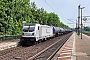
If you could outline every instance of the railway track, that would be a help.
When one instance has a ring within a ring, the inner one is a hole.
[[[55,43],[44,50],[32,57],[27,60],[51,60],[52,58],[60,48],[61,48],[71,35],[71,34],[67,35],[66,36]]]
[[[64,42],[69,38],[72,33],[71,33],[58,37],[48,40],[44,42],[42,42],[38,44],[33,45],[28,47],[22,47],[23,46],[15,47],[15,48],[11,48],[11,49],[3,50],[3,51],[0,51],[0,60],[34,60],[35,59],[35,60],[38,60],[41,59],[42,60],[50,59],[55,54],[53,52],[54,52],[59,49],[60,47],[58,48],[58,46],[63,45],[64,43],[62,43],[64,39],[65,40]],[[44,55],[45,58],[44,59],[42,59],[42,55]],[[47,55],[48,57],[45,57],[45,55]],[[50,57],[51,54],[52,56]],[[59,41],[61,41],[60,43]],[[45,52],[46,54],[44,54]],[[66,38],[67,35],[67,38]],[[65,37],[64,36],[65,36]],[[43,54],[42,54],[43,53]],[[48,53],[49,53],[49,54]],[[48,54],[48,55],[47,54]],[[52,55],[53,54],[53,55]],[[40,58],[41,57],[41,58]]]

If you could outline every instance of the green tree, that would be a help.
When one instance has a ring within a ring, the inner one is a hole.
[[[32,9],[30,8],[30,4],[28,3],[29,2],[29,0],[0,0],[0,5],[1,7],[0,7],[0,27],[1,27],[1,31],[6,34],[8,35],[16,35],[21,33],[21,27],[20,26],[22,24],[22,21],[24,21],[24,20],[28,22],[30,22],[31,18],[30,18],[32,15],[31,15],[31,11],[30,10]],[[1,21],[3,21],[1,22]],[[2,23],[2,22],[4,22]],[[5,28],[3,29],[3,28]],[[5,32],[5,31],[7,31]]]

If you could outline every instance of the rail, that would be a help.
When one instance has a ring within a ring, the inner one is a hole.
[[[72,34],[71,32],[70,34],[66,35],[67,36],[61,39],[59,39],[61,40],[57,42],[46,49],[37,54],[27,60],[51,60],[52,58],[56,53],[63,45],[68,39]]]

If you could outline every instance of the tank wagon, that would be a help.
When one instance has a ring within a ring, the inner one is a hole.
[[[60,28],[60,33],[59,31],[60,35],[63,35],[64,31],[65,32],[63,28]]]
[[[53,30],[53,34],[55,37],[59,36],[60,32],[60,28],[58,27],[52,26]]]

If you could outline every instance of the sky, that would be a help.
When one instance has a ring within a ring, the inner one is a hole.
[[[49,12],[54,12],[59,16],[60,20],[60,22],[65,23],[63,24],[70,26],[68,27],[75,28],[76,26],[76,20],[78,20],[78,7],[80,4],[81,8],[84,7],[86,8],[82,9],[82,15],[85,16],[81,18],[84,18],[86,16],[90,16],[90,0],[30,0],[30,2],[35,2],[36,6],[39,8],[44,8],[47,12],[51,13]],[[86,17],[89,19],[87,21],[83,21],[83,26],[90,26],[90,17]]]

